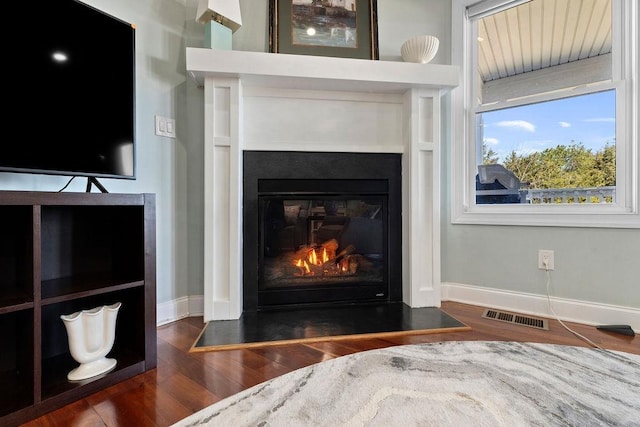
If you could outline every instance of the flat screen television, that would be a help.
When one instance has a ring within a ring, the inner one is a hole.
[[[0,146],[0,171],[8,172],[50,174],[87,177],[94,180],[99,177],[110,178],[135,179],[135,26],[79,1],[71,0],[56,0],[32,3],[12,2],[8,16],[26,16],[22,34],[28,31],[36,41],[28,44],[5,32],[4,43],[8,46],[9,56],[5,56],[5,64],[12,61],[15,72],[13,83],[5,78],[5,85],[15,86],[3,92],[4,104],[9,112],[9,125],[18,132],[10,132],[17,137],[4,137]]]

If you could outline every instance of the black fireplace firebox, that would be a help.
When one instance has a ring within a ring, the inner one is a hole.
[[[401,156],[397,154],[363,153],[281,152],[245,151],[244,156],[243,221],[243,303],[245,311],[251,311],[305,305],[329,305],[380,302],[402,301],[401,268],[402,247],[401,238]]]

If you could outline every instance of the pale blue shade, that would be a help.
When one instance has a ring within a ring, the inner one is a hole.
[[[221,24],[214,21],[210,21],[205,25],[204,40],[204,47],[209,48],[223,50],[232,50],[232,30],[229,28]]]

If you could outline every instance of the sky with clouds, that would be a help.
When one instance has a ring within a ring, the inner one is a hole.
[[[569,145],[580,142],[587,148],[595,152],[604,147],[607,142],[615,143],[615,91],[602,92],[508,109],[484,113],[484,142],[502,159],[513,151],[520,155],[531,153],[560,145]]]

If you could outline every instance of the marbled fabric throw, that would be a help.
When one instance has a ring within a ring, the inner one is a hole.
[[[265,382],[216,403],[176,423],[174,427],[201,426],[492,426],[640,426],[640,355],[588,348],[546,344],[509,342],[467,341],[397,346],[352,354],[305,367]]]

